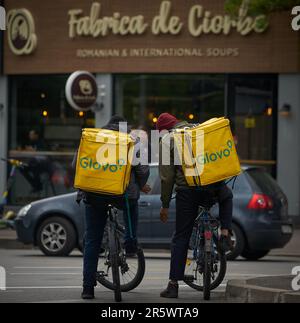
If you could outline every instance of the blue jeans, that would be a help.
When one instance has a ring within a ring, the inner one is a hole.
[[[171,246],[171,252],[170,279],[173,280],[184,280],[184,275],[188,251],[188,247],[194,224],[195,219],[198,214],[198,209],[199,205],[205,205],[210,203],[210,197],[208,193],[191,189],[177,191],[176,198],[176,227]],[[219,204],[219,213],[221,225],[221,228],[231,230],[232,220],[232,212],[233,204],[232,202],[233,196],[231,191],[225,184],[215,191],[215,195]]]
[[[107,218],[107,211],[104,205],[102,208],[101,206],[97,207],[87,204],[86,207],[85,221],[86,229],[85,227],[84,246],[84,252],[83,275],[83,286],[88,287],[94,287],[96,280],[96,274],[98,265],[98,261],[100,249],[102,242],[104,230],[106,224]]]

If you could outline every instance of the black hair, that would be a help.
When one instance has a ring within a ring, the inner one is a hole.
[[[109,124],[119,124],[121,122],[127,122],[127,121],[124,117],[116,115],[112,116],[108,123]]]

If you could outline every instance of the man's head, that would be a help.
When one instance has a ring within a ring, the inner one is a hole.
[[[128,125],[127,121],[124,117],[116,115],[112,116],[107,125],[107,127],[111,128],[111,127],[118,131],[122,132],[123,133],[130,133],[131,130],[129,125]]]
[[[121,122],[127,122],[127,121],[124,117],[116,115],[112,116],[108,123],[109,124],[119,124]]]
[[[179,121],[176,117],[168,113],[163,113],[159,116],[156,127],[158,131],[168,130],[168,131],[172,129]]]

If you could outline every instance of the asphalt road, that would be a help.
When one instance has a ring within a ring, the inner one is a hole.
[[[59,302],[63,303],[68,302],[83,302],[80,298],[82,273],[82,257],[78,252],[74,252],[71,256],[64,258],[52,258],[46,257],[38,250],[0,250],[0,265],[6,269],[7,285],[7,291],[0,291],[0,302]],[[138,288],[131,292],[122,295],[124,302],[133,303],[180,303],[189,302],[198,303],[202,302],[202,294],[183,284],[180,285],[180,298],[176,300],[166,300],[159,297],[160,291],[166,286],[169,268],[169,260],[165,254],[148,255],[146,262],[146,274],[143,282]],[[250,278],[260,276],[287,275],[291,274],[292,268],[300,265],[300,257],[287,257],[271,256],[257,262],[249,262],[241,259],[233,262],[229,262],[227,274],[226,278],[222,285],[212,293],[212,302],[225,302],[225,290],[227,281],[231,279]],[[113,293],[99,285],[96,290],[96,299],[92,302],[105,303],[109,303],[113,302]]]

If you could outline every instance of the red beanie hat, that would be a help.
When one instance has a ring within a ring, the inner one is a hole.
[[[176,118],[176,117],[168,113],[163,113],[159,116],[156,127],[159,131],[165,130],[169,130],[173,128],[179,121]]]

